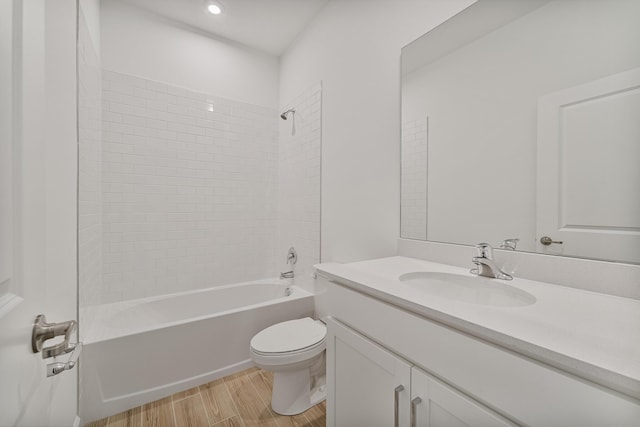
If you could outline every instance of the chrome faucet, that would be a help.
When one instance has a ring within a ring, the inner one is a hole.
[[[514,278],[503,271],[498,267],[493,259],[493,254],[492,247],[486,243],[480,243],[475,246],[479,254],[472,258],[472,262],[477,266],[469,271],[472,273],[481,276],[506,280],[511,280]]]
[[[280,279],[291,278],[295,277],[294,276],[293,266],[297,261],[297,253],[294,247],[290,247],[290,248],[287,254],[286,263],[287,265],[291,264],[291,270],[285,272],[281,272],[280,275]]]

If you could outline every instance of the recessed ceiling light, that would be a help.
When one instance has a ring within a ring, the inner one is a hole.
[[[210,3],[207,7],[207,9],[211,14],[218,15],[222,12],[220,5],[214,3]]]

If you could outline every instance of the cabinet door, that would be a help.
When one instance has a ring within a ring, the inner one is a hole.
[[[495,426],[510,426],[514,425],[472,399],[432,377],[418,368],[413,367],[411,371],[411,382],[412,386],[411,401],[411,410],[416,420],[413,427],[461,427],[472,426],[476,427]]]
[[[408,363],[352,330],[332,319],[328,320],[327,362],[327,380],[328,384],[327,409],[327,427],[387,427],[396,426],[409,427],[409,404],[411,369]],[[398,424],[394,423],[397,415]]]

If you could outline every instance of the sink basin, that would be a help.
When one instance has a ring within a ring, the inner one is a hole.
[[[505,284],[495,279],[475,276],[467,276],[449,273],[431,272],[412,272],[400,276],[399,280],[408,286],[434,295],[443,298],[469,303],[488,306],[513,307],[530,305],[536,302],[536,298],[527,292],[510,285]]]

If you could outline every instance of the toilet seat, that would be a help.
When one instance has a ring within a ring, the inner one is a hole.
[[[326,326],[321,322],[308,318],[303,318],[279,323],[269,327],[255,335],[251,340],[250,349],[253,361],[260,365],[273,367],[307,362],[324,351],[326,347]]]
[[[261,331],[252,338],[250,344],[251,348],[255,353],[264,355],[277,354],[290,354],[308,351],[313,349],[324,342],[326,338],[326,326],[322,323],[307,317],[305,318],[292,320],[279,323],[271,326]]]
[[[315,352],[315,350],[319,348],[324,349],[326,346],[326,339],[323,339],[315,344],[298,350],[283,352],[262,352],[251,347],[251,351],[255,354],[266,356],[278,356],[295,355]]]

